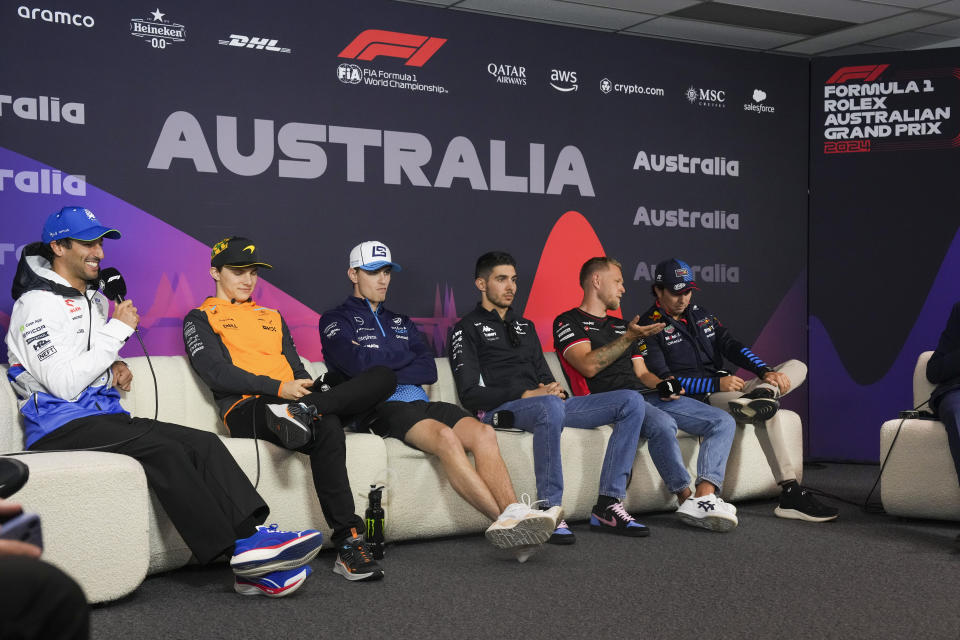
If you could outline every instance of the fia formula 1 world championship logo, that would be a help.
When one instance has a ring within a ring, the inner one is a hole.
[[[338,57],[366,61],[371,61],[379,57],[403,58],[405,66],[421,67],[434,55],[447,40],[443,38],[432,37],[374,29],[369,29],[362,32],[340,52]]]

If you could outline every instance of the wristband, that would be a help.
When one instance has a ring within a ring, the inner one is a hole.
[[[665,399],[675,395],[679,395],[683,389],[681,384],[675,379],[669,379],[659,382],[656,387],[659,393],[661,399]]]

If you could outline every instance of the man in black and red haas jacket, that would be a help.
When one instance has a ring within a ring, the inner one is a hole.
[[[481,293],[481,302],[455,326],[451,338],[449,358],[461,403],[490,425],[505,413],[510,414],[514,426],[533,433],[534,467],[539,500],[548,508],[561,505],[563,490],[561,459],[561,432],[564,427],[591,429],[611,423],[613,427],[601,470],[598,497],[590,518],[591,530],[634,537],[648,536],[648,528],[634,519],[625,509],[623,503],[640,436],[658,440],[675,440],[675,432],[643,430],[645,404],[638,394],[626,390],[569,398],[550,372],[534,324],[511,308],[517,289],[516,263],[510,253],[490,252],[477,259],[474,282]],[[573,544],[575,535],[562,520],[548,542],[555,544]]]
[[[799,484],[799,471],[792,463],[788,444],[784,437],[778,398],[805,382],[807,367],[799,360],[791,360],[771,368],[745,345],[735,339],[714,314],[692,302],[692,291],[697,289],[691,268],[684,262],[674,258],[657,264],[652,292],[657,301],[641,317],[640,324],[665,323],[664,331],[646,341],[644,359],[649,370],[660,376],[674,375],[689,395],[715,406],[729,410],[739,422],[753,423],[776,480],[782,489],[779,506],[775,509],[776,516],[822,523],[837,518],[839,510],[822,504]],[[746,381],[729,372],[725,366],[725,360],[758,376]]]

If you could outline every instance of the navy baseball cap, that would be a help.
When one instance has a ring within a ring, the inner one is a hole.
[[[42,240],[45,243],[65,238],[75,239],[83,241],[91,241],[104,237],[112,239],[118,239],[122,236],[118,230],[102,226],[91,211],[83,207],[65,207],[58,212],[51,214],[47,219],[43,229]]]
[[[239,267],[261,266],[272,270],[271,265],[261,260],[257,251],[256,245],[248,238],[236,236],[231,236],[220,241],[211,248],[211,266],[219,269],[224,266]]]
[[[664,288],[674,293],[682,293],[690,289],[699,290],[693,278],[693,272],[687,263],[675,258],[671,258],[656,265],[655,272],[654,284]]]

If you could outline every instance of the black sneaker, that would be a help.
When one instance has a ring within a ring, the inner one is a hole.
[[[575,535],[570,529],[565,521],[566,520],[561,520],[547,541],[548,544],[559,545],[568,545],[573,544],[577,541]]]
[[[355,529],[351,529],[353,536],[347,538],[340,544],[336,561],[333,568],[333,572],[341,575],[348,580],[355,581],[370,581],[382,579],[384,574],[382,569],[373,557],[372,553],[365,545],[363,537],[357,534]]]
[[[781,494],[779,505],[775,510],[775,515],[782,518],[803,520],[811,522],[824,522],[836,519],[839,514],[839,510],[820,503],[811,493],[796,482],[792,481],[784,485]]]
[[[597,504],[593,507],[590,518],[590,529],[597,531],[632,537],[648,537],[651,531],[644,525],[636,521],[624,508],[622,502],[616,502],[601,510]]]
[[[732,414],[736,419],[742,422],[760,422],[765,421],[773,417],[779,409],[776,392],[768,387],[757,386],[754,390],[740,397],[729,402],[729,407]]]
[[[313,439],[312,423],[317,416],[317,412],[314,406],[301,403],[292,403],[288,404],[267,404],[267,425],[270,430],[277,435],[284,447],[288,449],[298,449],[309,443]]]

